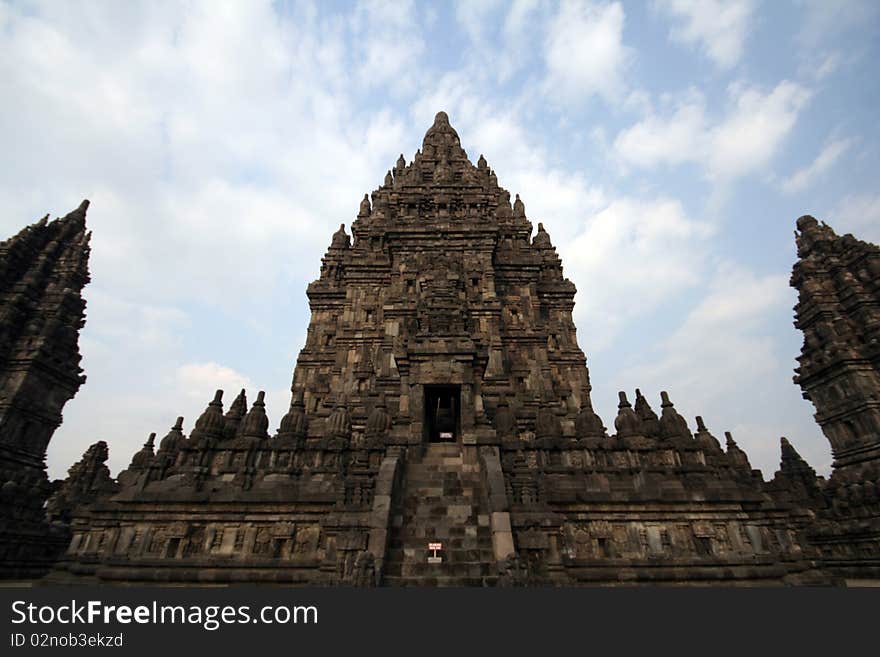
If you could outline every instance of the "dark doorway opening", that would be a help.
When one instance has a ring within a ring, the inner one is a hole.
[[[458,442],[460,430],[460,386],[425,386],[425,423],[427,439],[430,442]]]

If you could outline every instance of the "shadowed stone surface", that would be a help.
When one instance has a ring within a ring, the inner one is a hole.
[[[831,445],[834,460],[832,476],[828,482],[814,480],[812,471],[786,442],[783,443],[783,470],[787,466],[798,490],[819,513],[819,521],[809,534],[828,570],[854,581],[880,577],[880,396],[880,248],[849,235],[838,236],[829,226],[808,215],[798,218],[796,236],[799,260],[794,267],[790,283],[799,291],[795,324],[805,335],[795,379],[816,409],[815,417]]]
[[[61,423],[63,405],[73,397],[85,379],[79,366],[78,334],[85,321],[85,303],[80,293],[89,279],[88,265],[90,233],[86,231],[85,220],[89,201],[83,201],[80,207],[64,217],[50,222],[48,216],[0,244],[0,578],[34,577],[48,569],[69,540],[66,527],[47,523],[44,507],[52,488],[47,478],[44,461],[47,447],[54,431]]]

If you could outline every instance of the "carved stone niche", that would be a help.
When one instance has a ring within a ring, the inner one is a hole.
[[[549,538],[545,532],[535,529],[528,529],[517,533],[517,543],[521,549],[532,549],[543,550],[549,548]]]
[[[292,558],[299,560],[310,561],[314,560],[318,558],[319,544],[321,535],[321,531],[319,525],[302,525],[296,529]]]
[[[337,550],[362,550],[366,548],[367,540],[367,534],[361,530],[340,531],[336,536],[336,544]]]

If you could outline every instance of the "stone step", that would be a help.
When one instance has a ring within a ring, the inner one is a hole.
[[[470,488],[481,488],[485,485],[478,479],[472,479],[449,476],[432,475],[430,476],[414,476],[406,477],[406,481],[415,486],[433,486],[452,485]]]
[[[421,587],[425,588],[436,587],[478,587],[485,586],[494,587],[497,583],[497,576],[492,575],[483,577],[433,577],[429,576],[421,577],[405,577],[387,576],[383,577],[383,585],[395,587]]]
[[[443,563],[439,564],[419,563],[386,563],[385,573],[389,576],[416,577],[432,576],[447,577],[479,577],[494,574],[494,564],[486,562],[464,562],[460,563]]]
[[[483,563],[491,561],[493,556],[492,544],[476,546],[468,549],[445,549],[437,553],[443,559],[445,563]],[[391,545],[387,555],[387,563],[427,563],[427,558],[433,554],[430,550],[425,549],[425,545],[420,543],[418,547],[399,546]]]
[[[409,536],[396,539],[389,543],[389,552],[393,550],[400,550],[402,555],[421,559],[429,554],[428,543],[442,543],[444,552],[467,552],[492,549],[491,537],[473,537],[469,539],[451,538],[439,536]]]
[[[494,585],[497,574],[495,565],[485,487],[478,463],[465,462],[459,445],[434,444],[429,446],[421,458],[415,457],[406,464],[403,474],[404,497],[401,506],[391,515],[391,531],[383,572],[385,584],[396,586],[480,586],[485,580]],[[440,542],[444,546],[438,555],[444,560],[439,564],[429,564],[427,560],[432,553],[427,546],[429,542]]]
[[[426,447],[423,453],[425,456],[432,455],[460,455],[462,452],[462,446],[456,443],[429,443]]]

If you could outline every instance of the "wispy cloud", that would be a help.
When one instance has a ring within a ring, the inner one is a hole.
[[[657,0],[656,4],[657,8],[674,19],[675,23],[670,30],[670,38],[685,45],[698,46],[715,65],[723,69],[731,68],[738,63],[744,53],[744,45],[750,29],[755,6],[754,0]]]
[[[805,190],[833,166],[849,149],[854,141],[850,139],[838,139],[827,144],[811,164],[797,171],[782,182],[782,188],[785,193],[791,194]]]
[[[619,132],[612,147],[620,159],[627,166],[642,168],[660,165],[678,165],[689,162],[700,164],[710,180],[727,181],[762,170],[778,152],[813,93],[796,82],[784,80],[769,91],[743,83],[731,84],[728,90],[729,101],[725,114],[717,119],[708,115],[704,93],[692,89],[682,96],[666,114],[651,113],[639,122]]]
[[[621,98],[626,87],[625,72],[634,55],[633,51],[623,43],[623,32],[625,17],[624,9],[620,3],[603,4],[566,0],[560,6],[549,27],[544,48],[544,57],[547,70],[547,77],[544,84],[545,92],[550,101],[577,106],[595,94],[610,103]]]

